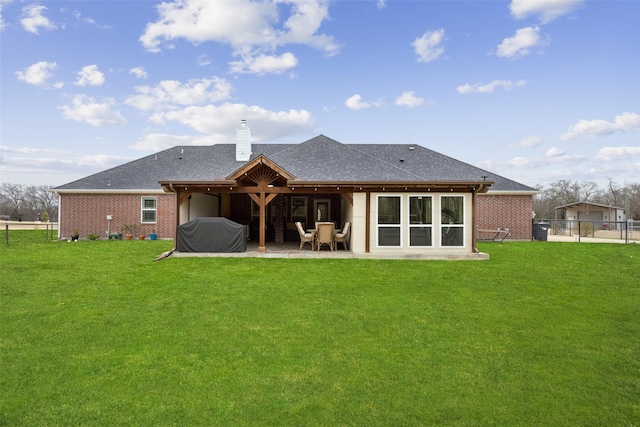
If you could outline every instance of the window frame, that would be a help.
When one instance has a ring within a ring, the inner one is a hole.
[[[157,224],[157,196],[141,196],[141,213],[140,220],[142,224]],[[153,212],[154,216],[153,221],[145,220],[145,213],[149,212]],[[153,200],[154,208],[149,208],[145,207],[145,200]]]
[[[434,197],[430,194],[407,194],[407,202],[408,206],[407,211],[408,235],[407,237],[408,241],[408,248],[430,248],[434,247],[434,214],[435,210]],[[412,205],[411,202],[412,198],[416,198],[421,200],[425,198],[430,199],[431,203],[431,214],[430,223],[412,223],[411,212]],[[424,228],[430,230],[430,241],[428,245],[411,245],[411,232],[412,228]]]
[[[378,194],[376,197],[376,216],[375,214],[376,244],[376,248],[403,248],[403,231],[404,227],[403,210],[404,199],[403,194]],[[397,198],[399,201],[398,224],[390,223],[380,223],[380,198]],[[398,229],[399,235],[399,241],[398,245],[382,245],[380,242],[380,231],[382,228],[387,229]]]
[[[466,246],[466,218],[465,195],[440,195],[439,202],[439,213],[440,241],[440,247],[449,248],[462,248]],[[444,198],[457,198],[461,200],[461,223],[444,223],[442,220],[442,215],[445,203],[444,202]],[[445,237],[445,228],[459,228],[462,234],[461,243],[460,245],[446,245],[444,241]]]

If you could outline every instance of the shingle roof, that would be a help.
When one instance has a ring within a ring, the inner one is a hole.
[[[344,144],[322,135],[298,144],[252,144],[252,159],[262,154],[298,178],[314,181],[482,181],[485,176],[487,181],[494,181],[491,191],[535,191],[535,189],[417,145],[395,144]],[[115,167],[58,187],[57,190],[159,190],[158,181],[203,181],[224,179],[246,163],[235,161],[235,144],[220,144],[209,146],[177,146]]]

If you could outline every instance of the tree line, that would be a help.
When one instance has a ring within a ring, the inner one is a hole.
[[[555,219],[555,207],[581,202],[587,202],[622,208],[626,209],[627,219],[640,219],[640,184],[634,183],[622,186],[610,179],[606,188],[600,188],[595,182],[560,180],[553,183],[547,188],[540,186],[534,187],[541,192],[533,196],[533,206],[536,219]]]
[[[4,183],[2,183],[0,191],[0,217],[6,219],[20,221],[33,221],[37,220],[48,221],[57,221],[58,209],[58,195],[51,190],[52,186],[40,185],[41,186]]]
[[[606,188],[600,188],[595,182],[561,180],[552,183],[547,189],[540,185],[534,187],[541,192],[533,196],[533,206],[536,219],[555,219],[555,207],[562,206],[579,202],[589,202],[605,205],[626,208],[628,219],[640,219],[640,184],[634,183],[622,186],[610,179]],[[39,186],[3,183],[0,192],[0,216],[8,219],[29,221],[38,220],[57,220],[58,206],[58,195],[51,191],[52,187],[44,185]]]

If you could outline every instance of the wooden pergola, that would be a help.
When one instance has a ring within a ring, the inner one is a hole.
[[[259,235],[258,252],[266,252],[266,230],[267,206],[280,194],[306,194],[320,191],[324,193],[338,193],[348,204],[353,205],[353,192],[366,192],[366,213],[367,229],[369,229],[370,194],[374,192],[455,192],[473,193],[473,227],[475,227],[476,194],[487,192],[493,181],[451,181],[447,182],[411,181],[367,181],[363,182],[351,181],[311,181],[298,178],[263,155],[259,155],[225,178],[215,178],[209,181],[194,181],[176,180],[158,181],[164,191],[176,194],[176,229],[179,225],[179,206],[194,193],[209,193],[246,194],[255,202],[259,209]],[[369,234],[366,238],[366,251],[369,252]],[[476,245],[474,233],[473,246],[475,251]]]

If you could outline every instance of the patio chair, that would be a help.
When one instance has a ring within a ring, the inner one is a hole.
[[[350,222],[346,222],[342,230],[342,231],[337,232],[334,238],[334,245],[337,251],[338,243],[342,243],[346,251],[347,249],[348,251],[348,245],[347,240],[350,228]]]
[[[317,223],[317,227],[316,240],[317,250],[319,251],[322,246],[326,244],[330,247],[331,251],[335,250],[334,249],[334,223]]]
[[[296,222],[295,224],[299,234],[301,240],[299,249],[302,250],[305,243],[309,242],[311,246],[311,250],[314,250],[314,248],[315,232],[305,232],[302,226],[301,222]]]

